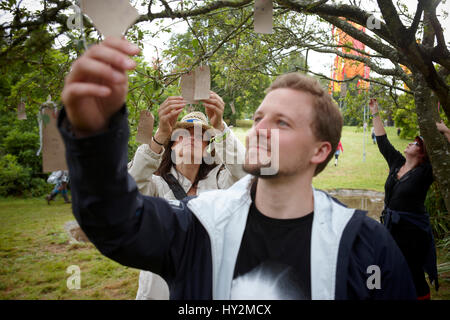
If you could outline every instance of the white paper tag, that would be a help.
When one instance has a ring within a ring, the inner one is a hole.
[[[273,34],[273,5],[272,0],[255,0],[254,11],[254,30],[256,33],[269,34]]]
[[[60,133],[57,128],[57,120],[58,112],[55,112],[55,108],[44,108],[41,113],[42,121],[43,143],[42,150],[43,168],[43,172],[51,172],[59,170],[68,170],[65,154],[65,146],[62,139]]]
[[[145,144],[149,144],[151,143],[151,139],[153,135],[154,118],[153,114],[149,111],[140,111],[140,115],[137,132],[136,139],[137,142]]]
[[[206,65],[203,65],[196,68],[194,74],[195,74],[194,87],[195,85],[194,94],[194,99],[197,100],[209,99],[210,95],[210,82],[211,84],[210,75],[210,67]]]
[[[17,116],[19,120],[25,120],[27,119],[25,107],[25,103],[24,102],[20,102],[18,105],[17,110]]]
[[[195,90],[195,74],[194,72],[190,72],[182,75],[180,81],[181,90],[182,96],[187,103],[187,104],[191,104],[196,103],[195,98],[194,100]]]
[[[139,16],[138,12],[134,7],[130,5],[129,0],[81,0],[81,9],[92,21],[95,26],[105,37],[110,36],[121,37],[126,30],[136,21]]]

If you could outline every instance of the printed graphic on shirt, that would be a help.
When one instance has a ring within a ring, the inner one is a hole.
[[[294,269],[290,266],[273,262],[265,262],[249,272],[234,279],[232,283],[231,296],[231,300],[305,300],[310,299],[308,291],[302,283]]]

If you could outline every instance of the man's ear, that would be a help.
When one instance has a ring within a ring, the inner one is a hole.
[[[315,164],[319,164],[325,161],[329,155],[332,150],[331,149],[331,143],[327,141],[320,141],[322,142],[317,142],[316,149],[315,147],[314,153],[310,161]]]

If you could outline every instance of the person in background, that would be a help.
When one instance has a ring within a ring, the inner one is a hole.
[[[338,164],[338,159],[341,152],[343,153],[343,147],[341,142],[340,140],[336,150],[334,154],[335,158],[335,162],[334,165],[337,166]]]
[[[378,147],[389,167],[389,173],[385,185],[385,208],[382,215],[382,222],[388,229],[398,245],[406,259],[413,277],[418,299],[422,300],[430,299],[430,290],[425,277],[424,270],[428,273],[431,283],[435,282],[436,291],[438,288],[438,284],[436,260],[436,252],[428,214],[424,204],[427,193],[433,181],[433,174],[431,165],[428,158],[423,138],[418,135],[413,142],[409,143],[402,154],[393,147],[388,139],[382,122],[379,115],[377,99],[371,99],[369,105],[372,115]]]
[[[50,202],[54,200],[57,195],[60,194],[64,199],[65,203],[71,203],[68,196],[68,189],[67,191],[69,180],[69,176],[68,171],[64,170],[59,170],[61,171],[56,171],[51,174],[47,181],[47,182],[55,184],[55,186],[53,190],[50,194],[46,196],[46,199],[49,206]]]
[[[222,119],[225,104],[220,96],[211,91],[210,98],[202,101],[211,124],[209,124],[205,115],[201,112],[195,111],[188,114],[177,122],[178,116],[187,104],[181,96],[167,98],[161,105],[158,111],[159,119],[159,127],[152,139],[151,144],[143,144],[137,150],[133,159],[128,165],[128,171],[135,180],[141,193],[148,196],[162,197],[167,200],[180,200],[188,195],[195,196],[205,191],[228,188],[246,174],[242,168],[245,155],[245,148]],[[169,300],[169,289],[167,284],[160,276],[149,271],[141,270],[139,278],[139,285],[136,300]],[[178,159],[188,154],[194,156],[196,146],[201,149],[199,154],[203,155],[207,150],[215,155],[215,162],[209,165],[203,161],[176,164]],[[182,129],[190,130],[190,137],[176,134]],[[198,136],[194,135],[195,126],[199,127],[202,135]],[[213,130],[215,134],[213,138],[203,137]],[[175,153],[175,164],[172,158],[172,153]]]

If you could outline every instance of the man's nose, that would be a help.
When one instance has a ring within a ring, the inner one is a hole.
[[[268,138],[270,138],[270,134],[271,130],[273,127],[271,122],[270,119],[264,118],[263,117],[255,126],[255,130],[257,135],[260,136],[265,136]]]

